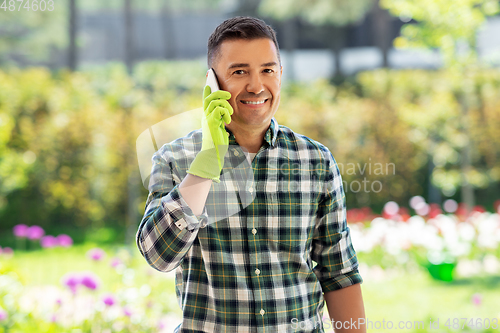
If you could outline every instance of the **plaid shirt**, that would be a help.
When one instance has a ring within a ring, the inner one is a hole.
[[[194,131],[184,137],[165,145],[154,154],[146,209],[137,234],[137,245],[149,264],[157,270],[166,272],[176,269],[176,292],[183,315],[183,322],[174,332],[261,332],[265,333],[288,332],[323,332],[322,321],[324,300],[323,293],[362,282],[346,221],[345,201],[340,172],[332,155],[326,147],[281,125],[273,118],[265,137],[265,142],[250,165],[232,133],[220,183],[213,183],[202,215],[195,216],[182,197],[178,188],[197,152],[201,149],[202,135],[201,130]]]

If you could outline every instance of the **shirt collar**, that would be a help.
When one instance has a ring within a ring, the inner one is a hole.
[[[271,122],[269,127],[265,134],[264,139],[270,146],[275,147],[279,130],[279,126],[276,119],[273,117],[271,120]],[[230,134],[229,137],[229,145],[236,145],[237,143],[233,134],[229,129],[225,130]]]

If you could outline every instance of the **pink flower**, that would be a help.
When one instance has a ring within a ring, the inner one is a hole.
[[[31,240],[36,240],[41,239],[45,234],[45,232],[40,226],[34,225],[30,227],[29,228],[27,232],[27,237]]]
[[[105,253],[102,249],[98,248],[93,248],[95,249],[92,249],[87,252],[87,256],[91,259],[96,261],[100,261],[105,255]]]
[[[0,322],[6,320],[8,316],[7,312],[4,310],[0,308]]]
[[[109,294],[103,297],[103,303],[107,306],[113,306],[116,302],[115,297],[113,295]]]
[[[482,295],[478,293],[474,293],[476,294],[473,294],[472,299],[472,303],[477,306],[480,306],[482,302]]]
[[[27,225],[23,224],[19,224],[13,227],[13,232],[15,237],[23,238],[27,237],[29,228]]]
[[[73,294],[75,294],[77,290],[77,288],[81,281],[81,279],[79,275],[75,273],[66,273],[62,278],[60,282],[71,290]]]
[[[40,241],[41,246],[44,248],[52,248],[57,246],[58,244],[56,237],[49,235],[45,236],[43,236]]]
[[[95,274],[91,273],[85,273],[81,278],[81,284],[91,290],[96,290],[100,284],[99,279]]]
[[[6,256],[10,256],[9,257],[13,255],[13,251],[12,248],[8,247],[4,247],[1,252],[3,254]]]
[[[132,316],[132,312],[128,307],[124,307],[123,310],[124,315],[128,317],[131,317]]]
[[[65,247],[70,247],[72,244],[73,246],[73,241],[71,237],[65,234],[61,234],[57,236],[57,241],[60,246]]]
[[[112,258],[110,265],[111,267],[115,268],[123,264],[120,258],[116,257]]]

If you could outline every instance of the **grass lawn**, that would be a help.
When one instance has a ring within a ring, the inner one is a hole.
[[[450,283],[435,281],[425,271],[417,269],[411,272],[362,269],[361,273],[364,279],[362,286],[367,319],[373,322],[373,328],[368,332],[382,332],[391,331],[380,326],[384,320],[387,326],[389,321],[393,323],[393,331],[420,332],[446,332],[446,321],[451,318],[451,325],[454,318],[491,318],[500,318],[500,277],[489,277],[458,279]],[[175,298],[174,277],[172,273],[160,273],[149,267],[136,248],[132,247],[130,251],[112,247],[104,248],[108,254],[103,260],[96,262],[87,258],[86,253],[93,245],[78,245],[67,249],[59,248],[27,252],[16,252],[13,258],[4,262],[15,270],[25,286],[60,285],[61,277],[68,272],[92,271],[98,275],[101,280],[100,290],[112,291],[126,279],[125,284],[139,288],[147,283],[151,288],[151,299],[169,303],[168,310],[177,315],[181,315]],[[400,321],[423,321],[424,330],[408,329],[401,330],[396,327]],[[126,261],[129,268],[118,272],[110,267],[111,258],[116,255]],[[434,322],[439,319],[439,329],[429,329],[429,318]],[[476,303],[472,301],[474,295],[481,301]],[[460,319],[460,328],[464,320]]]
[[[443,282],[432,279],[428,273],[422,270],[416,270],[410,273],[406,272],[385,272],[381,274],[366,274],[362,288],[364,299],[367,319],[371,320],[375,326],[375,321],[391,321],[395,328],[402,321],[423,321],[424,327],[428,332],[446,332],[446,323],[449,318],[448,324],[453,324],[454,317],[459,319],[461,329],[464,320],[459,318],[475,318],[488,319],[500,318],[500,277],[457,278],[454,282]],[[431,318],[434,323],[439,319],[439,329],[429,329],[429,322]],[[474,294],[480,302],[472,302]],[[386,331],[382,329],[378,330],[374,327],[373,331]]]

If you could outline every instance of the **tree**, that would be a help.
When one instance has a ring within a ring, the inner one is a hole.
[[[0,66],[4,66],[8,64],[24,64],[32,62],[40,62],[49,60],[53,50],[62,49],[66,46],[67,42],[66,40],[65,29],[60,29],[66,25],[65,20],[67,16],[67,9],[61,2],[45,1],[46,7],[40,7],[40,3],[36,4],[32,2],[27,3],[31,5],[30,10],[24,7],[18,10],[22,3],[15,1],[6,2],[6,9],[0,9],[0,46]],[[15,6],[9,4],[15,2]],[[26,2],[21,5],[26,6]]]
[[[77,67],[77,45],[76,41],[77,31],[77,7],[76,0],[69,0],[69,38],[68,61],[68,66],[70,70],[74,71]]]
[[[417,21],[417,24],[407,24],[402,27],[401,34],[395,41],[395,46],[401,48],[408,48],[413,47],[439,50],[443,58],[444,68],[450,71],[452,77],[454,77],[456,102],[461,106],[460,127],[464,140],[460,147],[452,147],[460,150],[460,157],[461,191],[462,199],[470,209],[474,204],[473,175],[479,171],[472,166],[472,160],[473,140],[470,134],[470,115],[471,109],[476,107],[478,97],[475,93],[478,68],[483,66],[478,58],[476,46],[477,42],[477,33],[488,17],[500,13],[498,0],[381,0],[381,6],[389,10],[393,15],[410,17]],[[436,179],[437,174],[441,176],[447,172],[457,172],[453,169],[447,170],[441,168],[433,171],[433,179],[435,183],[439,183]]]
[[[301,18],[314,25],[325,25],[329,27],[329,33],[333,38],[327,39],[330,47],[334,55],[335,61],[334,67],[336,75],[341,74],[340,52],[345,43],[345,26],[362,19],[374,4],[374,0],[314,0],[310,1],[294,0],[263,0],[259,6],[259,10],[261,14],[280,20],[288,20],[297,17]]]

